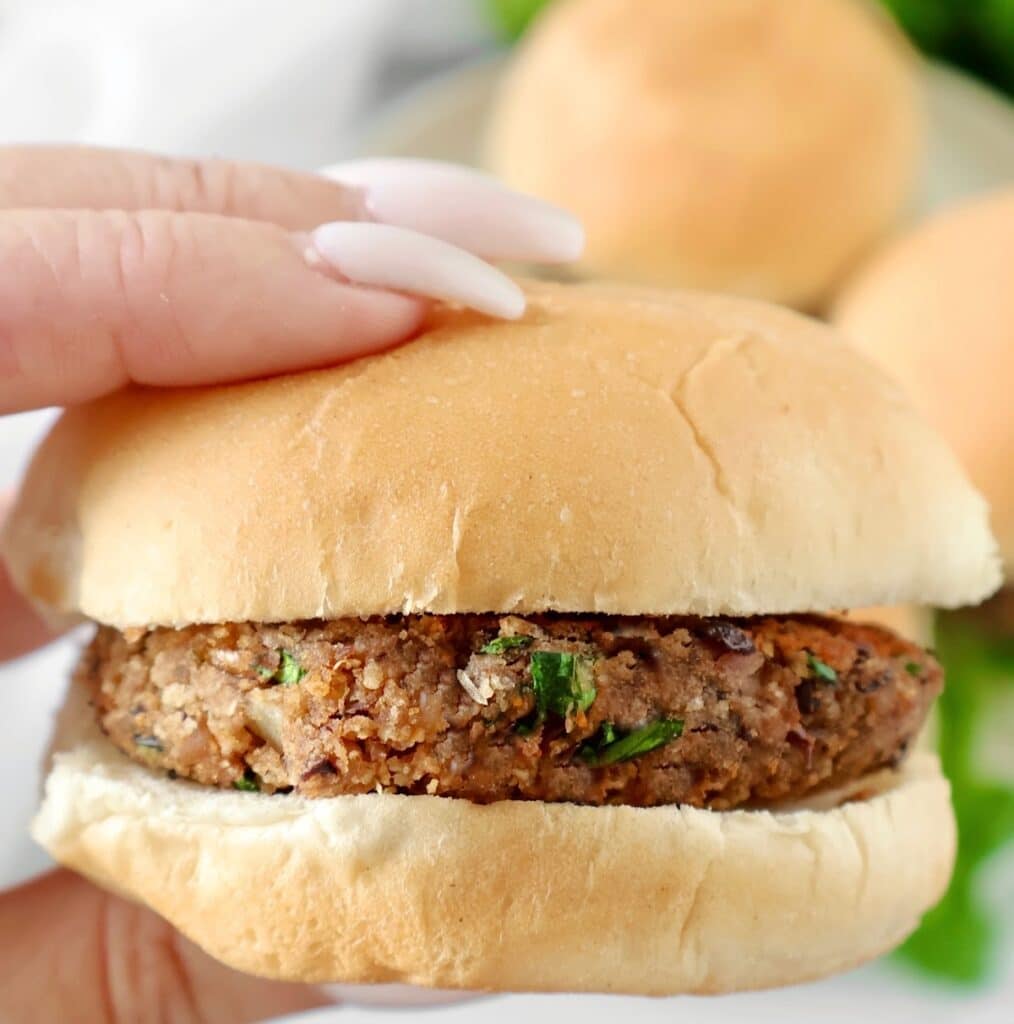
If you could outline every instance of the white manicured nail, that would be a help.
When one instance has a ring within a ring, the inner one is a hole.
[[[370,214],[378,221],[407,228],[445,240],[486,259],[554,263],[573,261],[581,255],[584,245],[584,231],[579,221],[558,207],[509,189],[487,175],[454,164],[415,159],[370,159],[329,166],[320,173],[337,181],[365,189]]]
[[[310,246],[305,256],[312,263],[323,262],[348,281],[460,304],[495,317],[514,320],[524,314],[525,298],[519,286],[500,271],[471,254],[444,241],[400,227],[376,223],[334,222],[320,226],[309,234]]]

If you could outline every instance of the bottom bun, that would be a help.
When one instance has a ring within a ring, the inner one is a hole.
[[[690,808],[596,807],[509,801],[483,805],[440,797],[375,794],[319,799],[214,790],[163,777],[129,761],[101,736],[77,697],[65,710],[34,836],[56,860],[152,908],[218,960],[253,975],[311,982],[404,982],[435,987],[511,991],[623,992],[635,994],[718,993],[806,981],[857,965],[902,941],[945,890],[954,858],[955,832],[947,785],[932,754],[916,754],[901,769],[872,779],[866,796],[832,809],[715,812]]]

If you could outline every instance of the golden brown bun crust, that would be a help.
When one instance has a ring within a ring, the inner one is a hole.
[[[835,320],[861,349],[895,375],[954,449],[991,505],[994,531],[999,539],[1008,578],[1014,580],[1014,402],[1010,396],[1014,373],[1014,188],[946,210],[883,250],[859,272],[836,303]]]
[[[913,930],[921,914],[941,896],[951,871],[955,839],[948,787],[931,755],[916,755],[899,774],[879,779],[880,794],[827,811],[719,813],[687,808],[645,809],[511,802],[481,806],[448,798],[371,795],[316,800],[212,790],[158,776],[120,755],[76,709],[65,716],[67,754],[57,755],[33,834],[58,861],[152,907],[213,956],[247,973],[297,981],[402,982],[448,988],[642,993],[722,992],[799,982],[854,966],[894,946]]]
[[[627,614],[748,614],[828,610],[917,600],[942,605],[977,602],[997,585],[998,567],[983,500],[970,488],[953,456],[901,399],[899,389],[816,321],[753,301],[705,295],[533,285],[526,319],[512,324],[454,311],[439,312],[427,336],[392,353],[336,369],[232,387],[172,393],[132,391],[66,412],[37,455],[3,537],[15,581],[41,605],[119,626],[430,612],[559,610]]]
[[[630,0],[572,0],[553,4],[527,34],[506,77],[489,125],[486,163],[510,184],[566,206],[583,220],[587,230],[586,269],[613,278],[734,292],[813,309],[870,244],[896,222],[912,194],[922,155],[923,111],[914,58],[899,33],[875,4],[843,0],[638,0],[634,17]]]

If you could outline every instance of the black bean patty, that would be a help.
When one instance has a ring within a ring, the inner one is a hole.
[[[882,628],[815,616],[736,619],[573,616],[423,615],[364,620],[310,621],[280,625],[246,623],[127,631],[101,627],[79,664],[78,681],[90,689],[102,729],[131,759],[212,786],[323,796],[381,791],[451,796],[481,802],[514,799],[645,806],[680,804],[721,809],[781,801],[849,781],[901,759],[943,683],[940,667],[926,652]]]

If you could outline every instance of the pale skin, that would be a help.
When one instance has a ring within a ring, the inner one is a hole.
[[[461,169],[418,162],[370,161],[333,168],[328,178],[222,161],[188,162],[134,153],[55,147],[0,147],[0,413],[80,403],[134,383],[159,387],[213,384],[338,363],[409,341],[419,329],[432,299],[453,299],[495,316],[520,316],[524,301],[515,285],[483,260],[500,258],[553,262],[576,258],[583,242],[580,227],[567,215]],[[217,964],[150,912],[98,889],[62,869],[0,895],[1,1024],[79,1020],[93,1022],[253,1022],[326,1004],[329,1000],[315,988],[254,980]],[[41,621],[16,592],[0,564],[0,660],[10,660],[51,640]]]

